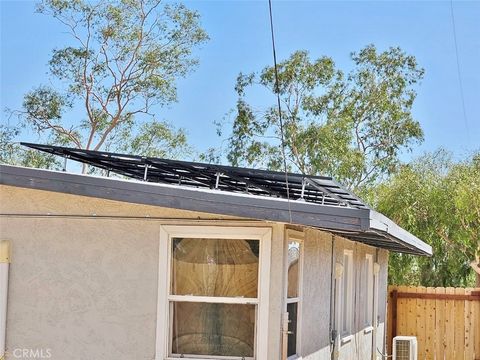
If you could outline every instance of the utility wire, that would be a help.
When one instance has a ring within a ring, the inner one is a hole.
[[[290,223],[292,223],[292,216],[290,200],[290,191],[289,186],[287,164],[285,148],[284,126],[282,117],[281,104],[279,82],[277,63],[274,30],[272,10],[272,0],[268,0],[269,8],[270,25],[272,46],[274,67],[275,81],[275,92],[277,96],[277,101],[279,121],[281,138],[281,144],[283,160],[285,175],[286,189],[288,205],[289,217]]]
[[[455,49],[456,60],[457,68],[457,72],[460,90],[461,101],[465,126],[466,127],[467,139],[468,144],[470,144],[470,134],[467,116],[466,110],[464,93],[463,86],[463,81],[462,81],[460,65],[458,48],[456,28],[454,13],[453,0],[450,0],[450,7],[451,17],[453,29],[453,33]]]

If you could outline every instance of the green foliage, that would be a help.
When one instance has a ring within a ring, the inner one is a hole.
[[[14,142],[14,138],[19,134],[20,129],[6,126],[0,124],[0,163],[11,165],[39,168],[43,168],[57,170],[61,170],[61,164],[55,156],[38,152],[38,151],[23,148],[18,144]]]
[[[423,69],[419,68],[414,57],[406,54],[399,48],[391,48],[379,54],[374,46],[370,45],[351,56],[356,67],[347,75],[336,68],[332,58],[324,57],[312,61],[306,51],[297,51],[286,60],[278,64],[279,83],[278,92],[281,98],[287,160],[289,167],[306,174],[317,174],[330,175],[349,187],[354,188],[373,183],[384,175],[390,174],[395,169],[400,151],[410,149],[413,144],[424,139],[419,123],[410,115],[415,95],[414,85],[423,78]],[[247,89],[257,87],[272,93],[276,93],[274,69],[268,66],[258,74],[239,74],[235,88],[238,95],[236,113],[231,133],[228,139],[230,147],[227,159],[234,165],[242,164],[278,169],[282,166],[281,136],[278,110],[275,104],[259,111],[247,99]]]
[[[451,160],[450,155],[444,151],[439,151],[433,154],[429,154],[408,165],[402,167],[396,175],[371,191],[371,200],[379,211],[390,217],[400,225],[431,245],[434,253],[432,257],[419,257],[397,254],[392,254],[390,259],[389,280],[391,284],[434,286],[474,286],[475,274],[470,265],[480,253],[480,152],[466,160],[458,163]]]
[[[148,131],[155,132],[152,142],[159,146],[173,145],[171,138],[179,139],[180,131],[171,126],[165,126],[160,130],[157,124],[162,124],[152,113],[152,109],[158,109],[177,100],[176,80],[187,75],[199,63],[192,51],[209,39],[201,27],[199,14],[181,4],[169,3],[164,4],[159,0],[113,0],[94,2],[83,0],[66,1],[62,0],[43,0],[37,5],[38,12],[51,16],[63,24],[72,37],[72,43],[62,48],[55,49],[48,64],[53,87],[39,86],[25,95],[22,110],[17,112],[24,124],[38,133],[42,139],[50,139],[56,143],[67,144],[75,147],[98,150],[102,148],[116,149],[124,145],[114,143],[119,134],[130,134],[132,139],[142,139]],[[83,108],[85,116],[80,119],[66,120],[69,110]],[[145,146],[137,146],[138,151],[147,151]],[[165,149],[159,149],[158,153],[169,152]]]
[[[178,130],[174,129],[171,125],[165,122],[151,121],[141,125],[139,131],[133,137],[127,132],[120,134],[117,141],[119,150],[126,153],[139,154],[145,156],[165,158],[183,158],[193,156],[193,150],[188,144],[186,135],[183,129]]]

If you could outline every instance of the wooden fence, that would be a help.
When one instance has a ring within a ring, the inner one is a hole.
[[[390,286],[388,301],[387,340],[389,354],[391,354],[393,337],[398,335],[417,336],[419,360],[480,360],[480,288],[441,288],[397,286]]]

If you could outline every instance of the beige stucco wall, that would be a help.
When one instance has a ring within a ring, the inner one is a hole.
[[[143,217],[173,219],[237,219],[234,217],[189,211],[137,204],[128,203],[103,199],[38,190],[0,185],[0,214],[49,215],[49,216],[60,215],[98,216]]]
[[[213,223],[218,220],[223,224],[267,225],[272,227],[268,360],[279,360],[281,356],[281,320],[284,309],[285,259],[284,225],[261,223],[226,216],[178,210],[0,185],[0,238],[12,240],[13,260],[11,268],[7,333],[7,346],[11,351],[16,348],[50,349],[53,360],[98,359],[154,359],[158,277],[158,262],[165,260],[158,253],[160,224],[182,221]],[[330,281],[332,234],[317,230],[305,229],[304,254],[301,355],[310,360],[330,359],[329,330],[330,308]],[[376,254],[375,249],[337,237],[334,243],[334,262],[343,259],[343,249],[351,247],[359,257],[366,251]],[[378,256],[381,265],[380,298],[386,299],[386,265],[389,257],[387,251],[379,251]],[[377,335],[379,348],[383,347],[383,324],[385,320],[385,302],[379,304],[380,327]],[[355,359],[354,346],[346,346],[339,350],[342,359]],[[355,341],[364,341],[359,334]]]
[[[305,231],[302,291],[302,299],[301,344],[300,348],[301,354],[305,356],[316,353],[316,358],[326,358],[318,356],[322,355],[325,356],[330,354],[329,337],[330,305],[330,291],[331,283],[330,279],[332,235],[329,233],[308,229]]]
[[[329,329],[330,315],[330,302],[335,300],[331,290],[331,264],[336,262],[343,263],[343,250],[352,250],[354,254],[354,272],[355,276],[354,291],[355,301],[353,338],[349,341],[341,344],[338,350],[338,359],[350,360],[359,359],[371,359],[372,351],[372,340],[373,332],[365,332],[365,326],[361,323],[359,314],[364,310],[365,304],[360,295],[361,289],[365,286],[360,269],[366,254],[373,254],[373,260],[380,263],[378,308],[379,326],[376,333],[377,341],[377,347],[382,351],[384,344],[384,334],[387,276],[388,252],[342,238],[323,231],[308,229],[305,233],[304,261],[301,324],[301,346],[300,353],[305,360],[331,360],[331,353]],[[332,256],[332,241],[334,250]]]
[[[13,259],[10,269],[7,327],[7,348],[11,354],[10,359],[16,358],[12,355],[15,349],[39,349],[50,353],[53,360],[96,359],[153,359],[155,355],[155,336],[158,278],[158,249],[160,224],[177,219],[188,219],[199,221],[215,219],[229,220],[233,217],[161,208],[58,193],[5,186],[0,186],[0,239],[11,239]],[[272,247],[277,254],[278,248]]]
[[[7,349],[12,352],[16,349],[50,349],[53,359],[114,359],[125,358],[152,359],[154,355],[157,287],[158,249],[158,227],[154,222],[100,219],[18,218],[1,218],[0,223],[1,237],[12,240],[13,261],[11,265],[7,323]]]

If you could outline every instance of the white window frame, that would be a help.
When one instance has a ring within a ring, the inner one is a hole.
[[[303,275],[304,253],[304,234],[303,232],[291,229],[287,229],[285,239],[285,261],[284,265],[285,271],[285,304],[284,311],[287,312],[287,305],[293,303],[297,303],[297,319],[296,354],[287,357],[287,360],[297,359],[301,358],[300,352],[301,346],[302,313],[303,284]],[[298,265],[298,296],[294,298],[288,298],[288,245],[290,241],[294,241],[299,242],[300,246]]]
[[[363,267],[364,265],[364,277],[365,286],[363,290],[365,293],[365,302],[363,312],[363,316],[364,328],[368,329],[372,327],[374,322],[373,318],[374,296],[374,281],[375,283],[374,274],[374,260],[372,254],[366,254],[365,257]]]
[[[156,360],[177,359],[179,357],[173,357],[170,352],[171,327],[170,320],[170,301],[184,301],[238,304],[257,304],[254,358],[244,358],[260,360],[267,358],[268,336],[270,264],[272,229],[268,227],[215,226],[211,225],[161,225],[160,228],[157,317],[156,336]],[[259,240],[259,266],[258,293],[257,298],[227,297],[212,297],[184,295],[170,295],[172,244],[172,238],[188,238],[240,239]],[[238,359],[238,357],[220,356],[206,356],[198,355],[194,357],[188,357],[189,360],[221,359]]]
[[[343,271],[338,285],[339,295],[339,314],[338,318],[339,320],[338,327],[342,342],[348,341],[353,332],[354,295],[354,275],[353,271],[354,265],[354,261],[353,250],[344,250],[342,259],[343,265]],[[345,257],[349,257],[348,266],[345,266]],[[347,283],[346,288],[346,292],[345,294],[344,287],[345,280]],[[347,326],[344,329],[344,319]],[[344,311],[345,307],[347,311]]]

